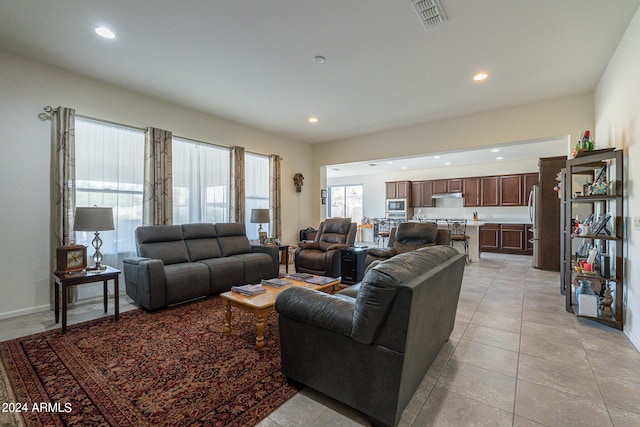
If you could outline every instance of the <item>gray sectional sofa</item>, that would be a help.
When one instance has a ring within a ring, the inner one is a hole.
[[[282,368],[290,383],[297,386],[305,385],[317,390],[366,414],[374,426],[395,426],[424,376],[453,330],[465,264],[465,256],[449,246],[432,246],[397,255],[368,269],[361,283],[331,295],[302,287],[293,287],[283,290],[276,299],[275,308],[279,315],[279,325]]]
[[[138,256],[123,260],[126,292],[137,304],[149,310],[153,310],[213,294],[230,290],[231,286],[252,283],[259,283],[261,279],[276,278],[279,274],[279,254],[278,247],[274,245],[252,245],[246,235],[245,225],[241,223],[194,224],[149,226],[138,227],[135,233]]]

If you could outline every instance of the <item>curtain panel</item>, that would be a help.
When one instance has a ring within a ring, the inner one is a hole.
[[[73,221],[76,205],[75,182],[76,178],[75,167],[75,109],[59,107],[52,112],[51,142],[52,152],[51,206],[52,218],[52,234],[50,240],[50,271],[54,271],[56,267],[56,247],[75,243],[75,234],[73,230]],[[75,302],[78,294],[74,286],[69,294],[68,302]],[[50,303],[53,308],[54,286],[53,280],[50,284]]]
[[[229,217],[231,222],[241,223],[245,223],[245,151],[244,147],[238,146],[231,147],[231,157],[230,180],[231,185],[230,192],[230,202],[229,206],[230,212]]]
[[[144,162],[143,212],[143,225],[171,225],[173,221],[172,186],[172,133],[169,131],[148,127],[145,131]]]
[[[280,240],[282,237],[281,202],[281,160],[280,156],[276,154],[269,155],[270,173],[270,198],[269,196],[270,204],[269,208],[270,210],[270,228],[272,236]]]

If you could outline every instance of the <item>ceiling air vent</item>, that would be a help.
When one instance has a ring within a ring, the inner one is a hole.
[[[427,29],[442,23],[446,20],[443,8],[438,0],[412,0],[411,3],[420,20]]]

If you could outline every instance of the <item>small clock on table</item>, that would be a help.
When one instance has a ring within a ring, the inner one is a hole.
[[[66,246],[58,247],[56,250],[56,273],[61,274],[85,270],[87,264],[87,248],[83,245],[68,245]]]

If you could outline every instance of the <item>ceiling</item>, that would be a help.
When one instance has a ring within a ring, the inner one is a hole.
[[[0,46],[10,51],[75,72],[300,141],[316,143],[556,97],[593,91],[600,77],[639,4],[640,0],[609,1],[595,0],[441,0],[448,21],[426,30],[407,0],[264,0],[260,1],[196,0],[0,0]],[[117,36],[112,41],[99,38],[93,31],[97,25],[109,26]],[[481,70],[490,74],[484,82],[474,82],[471,77]],[[321,65],[311,60],[317,54],[327,58]],[[314,125],[307,121],[312,115],[320,120]]]
[[[327,178],[334,178],[391,173],[395,172],[417,170],[426,170],[482,164],[494,165],[498,168],[499,162],[505,162],[546,157],[563,156],[568,155],[568,138],[566,136],[532,141],[526,141],[483,147],[475,150],[453,151],[442,151],[423,156],[387,159],[340,164],[327,166],[326,173]]]

